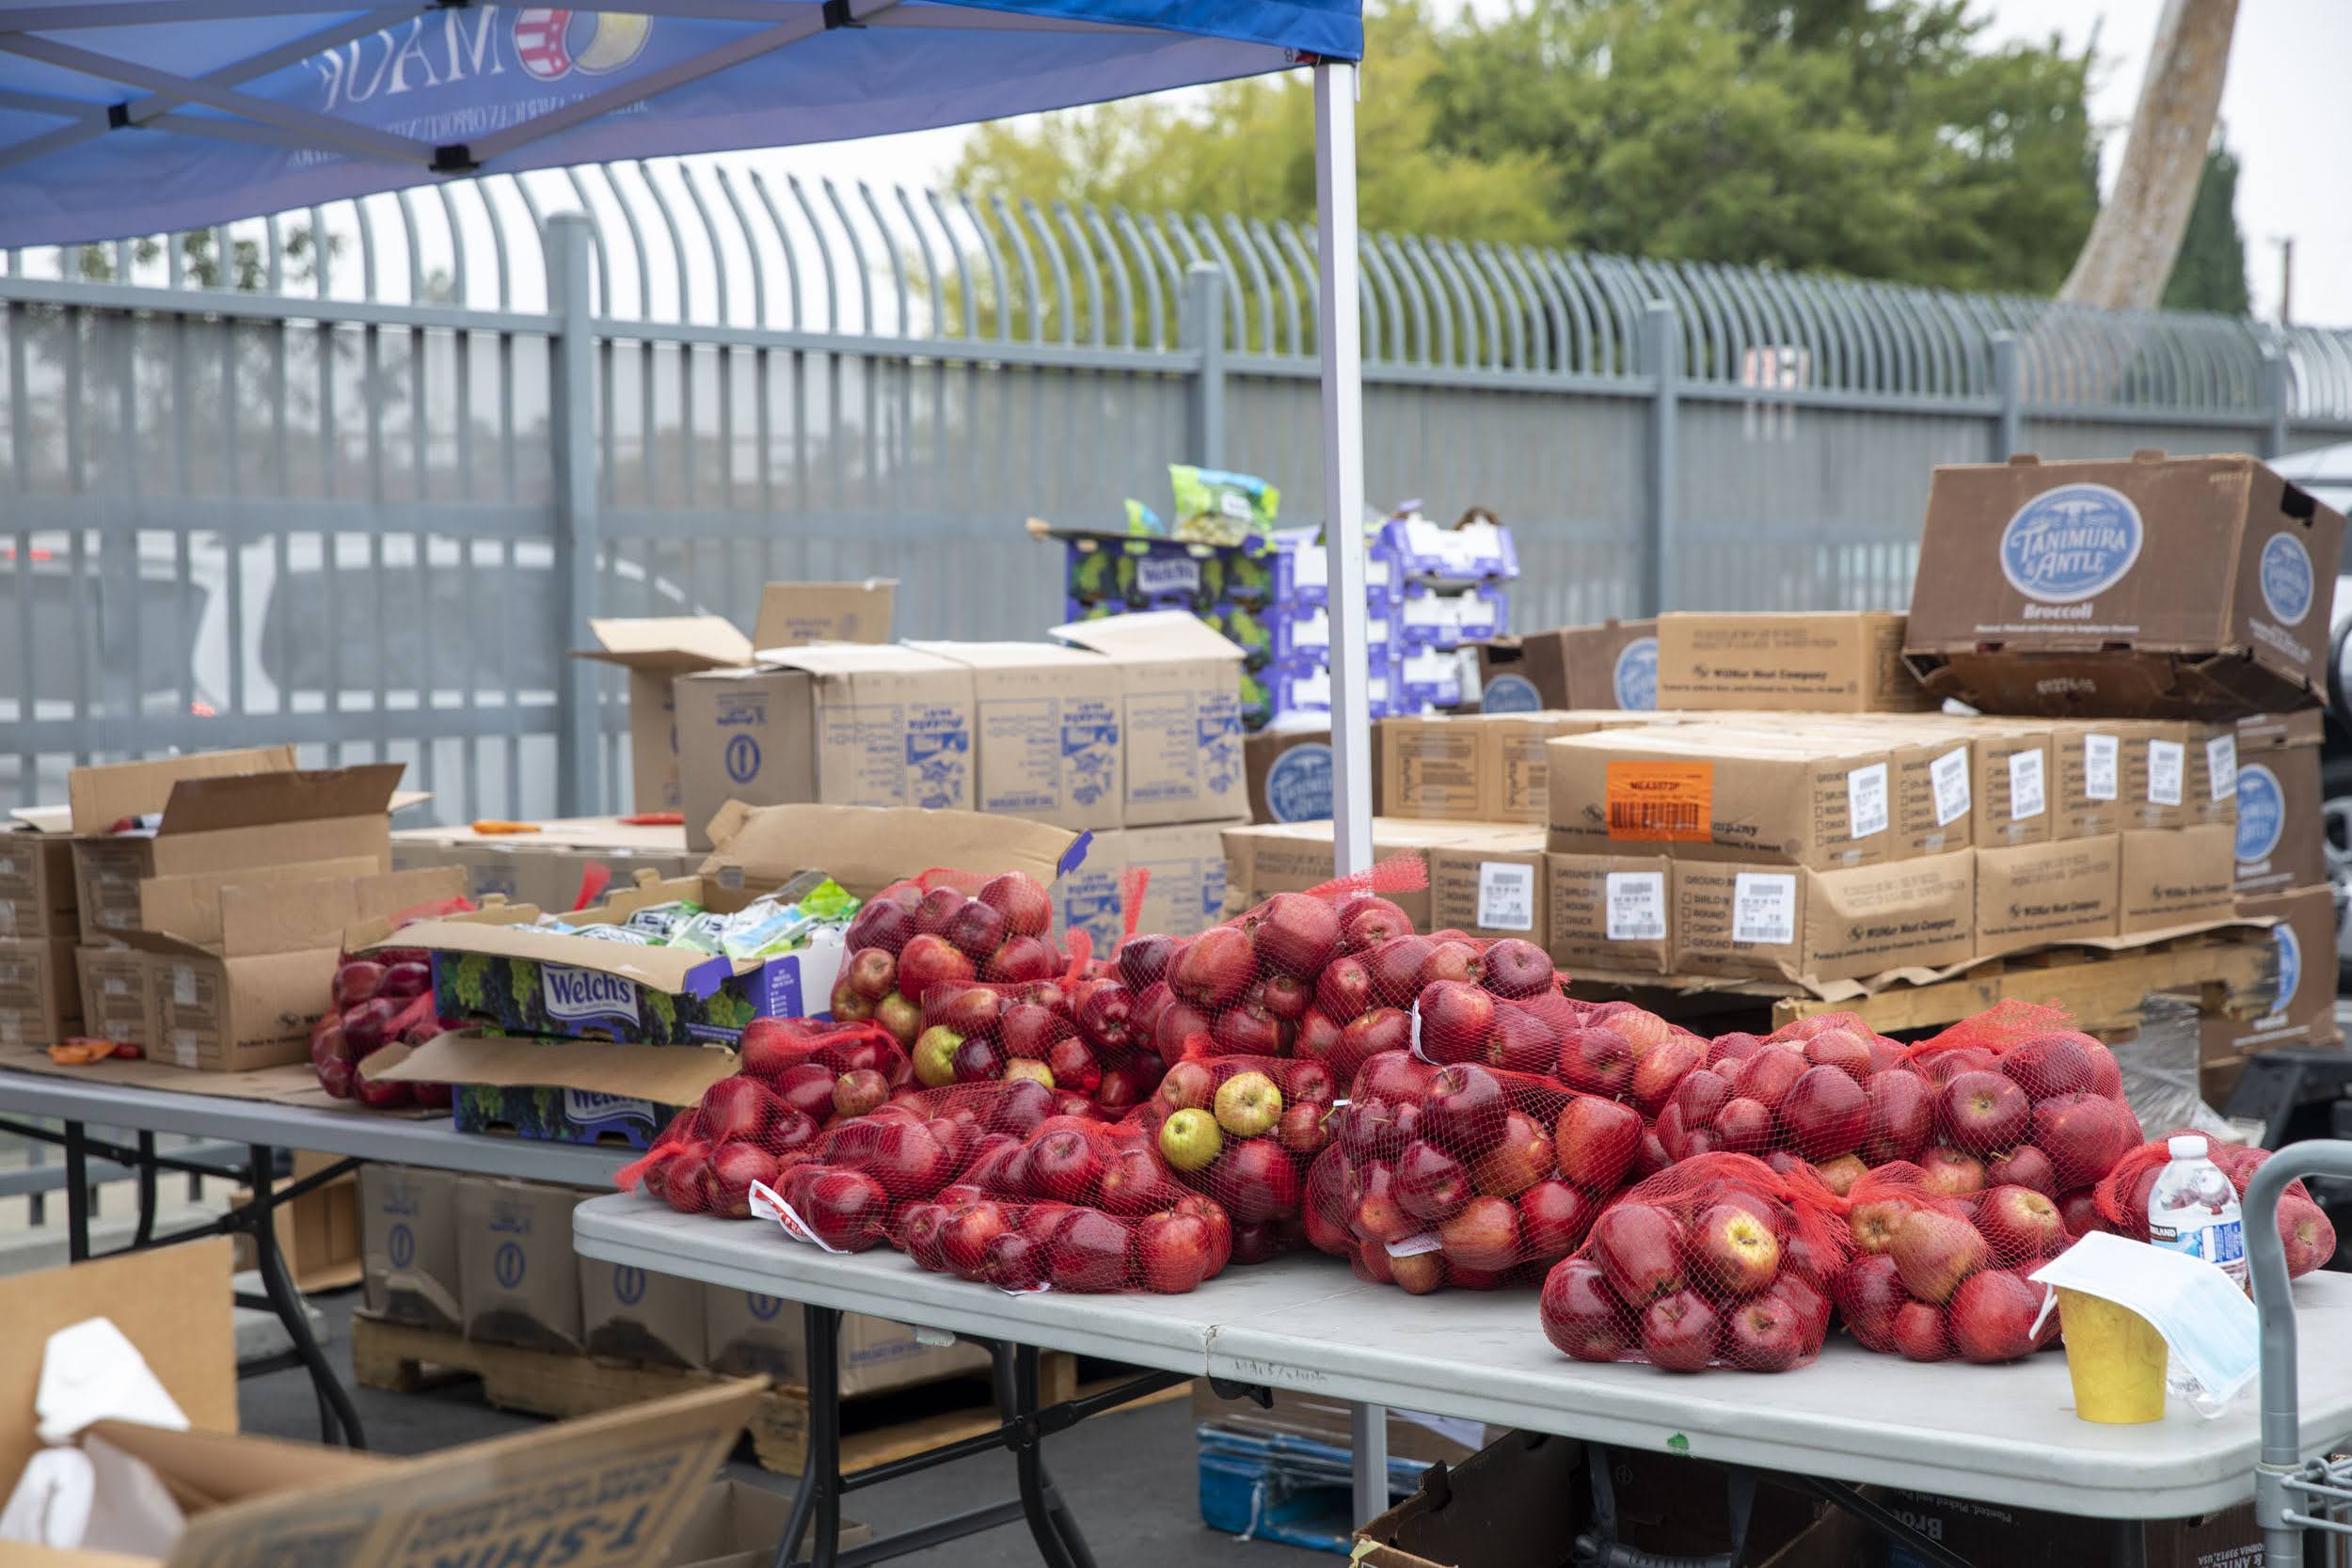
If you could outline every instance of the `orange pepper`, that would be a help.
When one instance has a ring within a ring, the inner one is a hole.
[[[478,819],[471,824],[472,831],[484,835],[534,833],[541,831],[537,824],[496,819]]]

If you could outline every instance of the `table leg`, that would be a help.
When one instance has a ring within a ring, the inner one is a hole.
[[[288,1275],[275,1230],[274,1150],[259,1144],[249,1148],[250,1227],[257,1265],[267,1296],[287,1332],[294,1350],[309,1372],[321,1404],[322,1441],[340,1442],[356,1451],[367,1447],[357,1410],[310,1331],[306,1306]]]
[[[1042,1461],[1041,1434],[1026,1423],[1034,1422],[1041,1400],[1040,1352],[1031,1345],[1010,1347],[1011,1407],[1007,1418],[1024,1423],[1025,1428],[1015,1446],[1016,1478],[1024,1516],[1048,1568],[1094,1568],[1093,1560],[1071,1515],[1053,1488]],[[1005,1370],[1006,1348],[997,1351],[1000,1386]]]
[[[1387,1443],[1387,1410],[1380,1405],[1351,1404],[1350,1415],[1354,1514],[1357,1525],[1367,1524],[1386,1512],[1390,1505]]]
[[[68,1214],[69,1261],[78,1263],[89,1259],[88,1193],[84,1125],[77,1120],[64,1123],[64,1141]]]
[[[139,1157],[135,1174],[137,1197],[137,1222],[134,1248],[142,1248],[150,1244],[152,1239],[157,1200],[157,1169],[153,1163],[156,1148],[155,1133],[143,1131],[136,1133],[136,1146]]]

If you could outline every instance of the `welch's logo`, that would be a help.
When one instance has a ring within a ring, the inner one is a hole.
[[[637,996],[634,982],[602,972],[548,965],[542,968],[543,999],[548,1017],[572,1022],[611,1017],[632,1022],[637,1017]]]
[[[2034,497],[2012,516],[2001,534],[1999,549],[2001,568],[2009,583],[2022,594],[2046,603],[2070,603],[2089,599],[2121,582],[2136,563],[2146,534],[2142,520],[2132,501],[2109,486],[2074,483]]]
[[[563,1092],[562,1105],[565,1118],[580,1129],[647,1127],[658,1125],[659,1115],[653,1103],[645,1100],[567,1087]]]
[[[2274,533],[2263,547],[2260,558],[2260,588],[2265,605],[2276,619],[2286,625],[2299,624],[2310,610],[2313,595],[2313,570],[2310,555],[2301,541],[2289,532]]]
[[[1613,672],[1613,686],[1618,707],[1627,710],[1649,710],[1657,707],[1658,663],[1659,657],[1658,642],[1656,637],[1643,637],[1627,643],[1617,656]]]
[[[2244,864],[2266,861],[2280,845],[2285,823],[2283,789],[2276,774],[2264,764],[2243,764],[2237,773],[2236,805],[2235,859]]]

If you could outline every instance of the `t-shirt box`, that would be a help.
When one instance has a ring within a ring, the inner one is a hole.
[[[2058,942],[2117,936],[2122,847],[2120,834],[2102,837],[1977,849],[1977,956],[1989,958]]]
[[[1824,870],[1876,863],[1887,858],[1893,844],[1892,768],[1883,745],[1845,733],[1782,739],[1696,724],[1565,737],[1547,742],[1549,848],[1565,853],[1667,853],[1677,858],[1775,860]]]
[[[1050,636],[1101,657],[1112,665],[1120,686],[1125,800],[1120,817],[1128,828],[1244,819],[1248,808],[1240,693],[1244,651],[1189,612],[1156,610],[1050,627]]]
[[[1548,948],[1549,906],[1542,832],[1534,829],[1498,832],[1489,841],[1431,849],[1429,856],[1431,911],[1434,929],[1455,928],[1484,941],[1513,937]]]
[[[1670,863],[1664,856],[1621,856],[1547,853],[1546,880],[1549,898],[1548,951],[1556,965],[1573,972],[1580,968],[1639,974],[1670,974],[1672,959]]]
[[[147,1046],[155,1042],[157,1025],[152,989],[157,967],[145,953],[128,946],[113,945],[79,947],[75,955],[80,1014],[86,1031],[98,1037]]]
[[[1963,850],[1878,865],[1826,872],[1777,864],[1681,861],[1673,863],[1671,928],[1674,973],[1753,976],[1813,983],[1863,978],[1899,969],[1940,969],[1975,956],[1976,852]]]
[[[2226,919],[2234,914],[2234,830],[2230,824],[2201,823],[2176,830],[2133,830],[2122,832],[2118,911],[2120,934],[2132,934]]]
[[[1841,712],[1921,711],[1938,706],[1901,663],[1905,616],[1875,611],[1740,613],[1678,611],[1659,617],[1659,704],[1667,708]]]
[[[805,1384],[804,1313],[801,1304],[781,1298],[710,1285],[704,1290],[707,1354],[709,1370],[729,1375],[763,1374],[787,1383]],[[990,1354],[983,1347],[961,1342],[948,1346],[926,1345],[905,1325],[856,1313],[844,1313],[840,1329],[840,1393],[844,1398],[907,1387],[985,1370],[990,1366]]]
[[[2263,1537],[2250,1502],[2219,1513],[2188,1518],[2147,1521],[2133,1526],[1912,1492],[1886,1491],[1877,1500],[1963,1561],[2005,1568],[2102,1568],[2128,1560],[2146,1568],[2251,1568],[2263,1560]],[[1865,1531],[1866,1552],[1851,1568],[1925,1568],[1925,1560],[1873,1532]],[[2126,1528],[2138,1534],[2137,1553],[2128,1559],[2119,1555],[2119,1535]]]
[[[359,1170],[359,1218],[366,1310],[378,1318],[438,1330],[456,1331],[464,1327],[459,1276],[456,1193],[461,1178],[451,1172],[369,1163]]]
[[[1099,657],[1065,647],[1043,643],[911,641],[905,646],[960,664],[971,672],[975,730],[973,808],[984,813],[1027,817],[1075,831],[1116,829],[1124,821],[1120,683],[1117,669]]]
[[[583,1347],[588,1354],[608,1359],[684,1368],[700,1368],[706,1361],[705,1287],[697,1282],[628,1265],[580,1258],[579,1279]]]
[[[73,937],[78,926],[72,839],[64,834],[0,829],[0,938]]]
[[[2321,776],[2321,748],[2315,743],[2280,746],[2255,752],[2239,750],[2234,828],[2237,893],[2243,897],[2319,884],[2328,880],[2327,829]]]
[[[468,1339],[550,1351],[578,1351],[583,1346],[580,1290],[572,1242],[572,1211],[589,1194],[538,1183],[468,1177],[459,1180],[456,1195],[460,1306]]]
[[[2025,455],[2002,465],[1941,467],[1933,473],[1905,643],[1906,658],[1933,694],[1960,698],[1988,712],[2225,719],[2244,712],[2290,708],[2324,699],[2335,567],[2343,542],[2344,517],[2249,456],[2222,455],[2175,458],[2146,451],[2126,461],[2043,463]]]
[[[0,1047],[45,1046],[82,1032],[83,1006],[74,943],[71,937],[0,938]]]
[[[1521,713],[1541,710],[1653,710],[1659,706],[1657,623],[1653,620],[1612,620],[1596,625],[1556,628],[1495,639],[1480,645],[1480,706],[1486,713]]]

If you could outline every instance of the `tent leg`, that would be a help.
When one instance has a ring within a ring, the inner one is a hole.
[[[1332,750],[1336,873],[1343,876],[1366,870],[1371,863],[1372,790],[1363,507],[1361,363],[1356,172],[1356,103],[1359,70],[1352,62],[1320,61],[1314,68],[1322,424],[1326,531],[1329,566]]]

